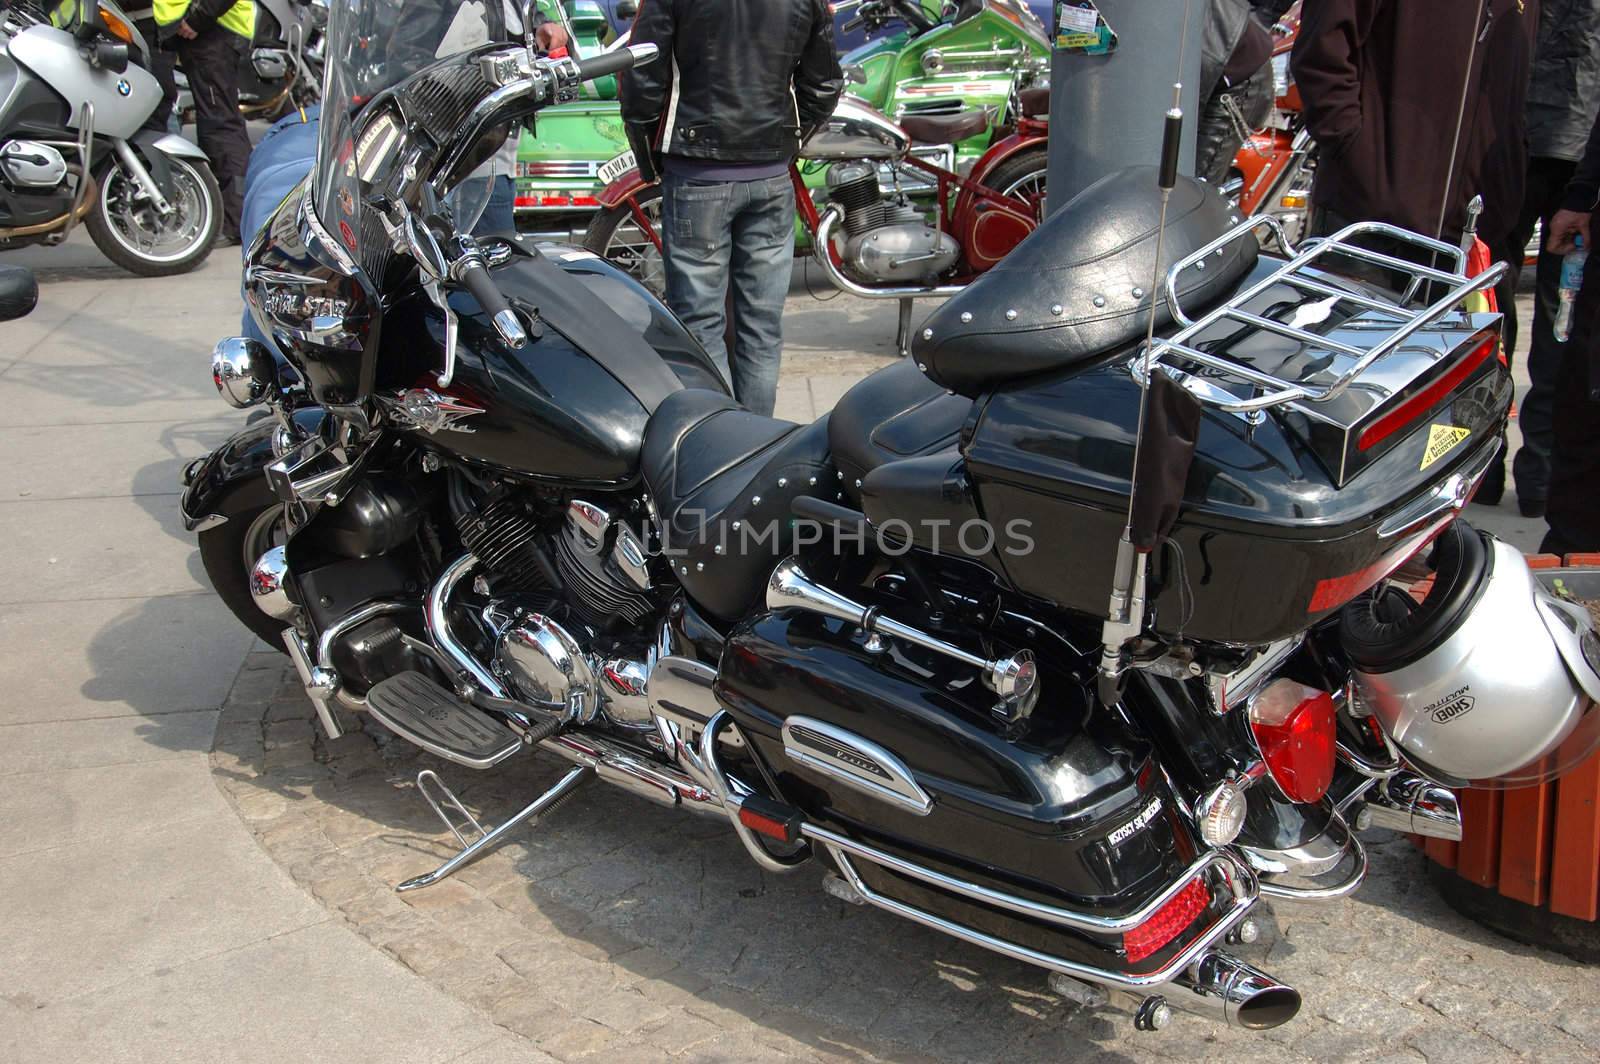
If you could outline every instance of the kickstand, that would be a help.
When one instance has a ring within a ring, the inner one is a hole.
[[[489,829],[483,828],[432,770],[424,770],[418,774],[417,786],[436,813],[464,848],[432,872],[408,880],[398,885],[397,891],[404,892],[432,885],[448,877],[461,867],[490,851],[513,831],[551,811],[595,775],[591,767],[580,765],[569,770],[557,783],[499,826]],[[441,792],[444,803],[461,814],[477,835],[471,842],[431,793],[430,784]]]
[[[910,351],[914,302],[913,298],[902,298],[898,300],[899,306],[896,346],[900,357],[909,357]]]

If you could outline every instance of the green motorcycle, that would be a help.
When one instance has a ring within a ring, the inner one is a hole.
[[[852,96],[895,121],[927,119],[953,131],[948,142],[918,142],[911,154],[944,171],[968,172],[987,151],[1014,133],[1031,105],[1042,108],[1049,63],[1049,41],[1045,27],[1022,0],[846,0],[835,7],[853,9],[848,26],[861,25],[872,39],[842,57]],[[635,168],[611,88],[612,99],[583,100],[541,112],[536,129],[522,138],[517,169],[517,206],[520,217],[534,229],[578,240],[603,222],[593,212],[619,205],[604,192]],[[584,56],[604,48],[605,17],[593,0],[565,0],[564,11],[577,51]],[[1043,203],[1045,160],[1041,151],[1024,166],[1008,166],[1006,194]],[[900,190],[920,199],[935,195],[936,182],[902,166],[896,175],[881,167],[885,185],[898,177]],[[823,188],[823,166],[802,169],[807,187],[815,193]],[[810,237],[800,225],[796,236],[805,247]],[[556,0],[541,0],[553,18]]]

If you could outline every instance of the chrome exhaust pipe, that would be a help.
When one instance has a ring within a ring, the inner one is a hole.
[[[1462,839],[1463,831],[1458,799],[1454,792],[1410,772],[1401,772],[1369,789],[1362,814],[1367,825],[1457,842]]]
[[[1287,1022],[1299,1012],[1302,1001],[1299,993],[1251,965],[1223,952],[1213,951],[1204,954],[1162,991],[1172,1007],[1221,1022],[1225,1025],[1254,1030],[1270,1029]]]

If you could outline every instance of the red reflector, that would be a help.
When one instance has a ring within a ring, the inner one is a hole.
[[[567,206],[570,202],[568,196],[561,196],[551,195],[542,197],[542,205],[546,207]]]
[[[1498,335],[1490,335],[1487,339],[1435,382],[1365,429],[1358,440],[1358,449],[1365,451],[1383,441],[1428,412],[1446,395],[1458,386],[1498,349]]]
[[[1203,882],[1196,877],[1142,924],[1124,934],[1123,941],[1127,962],[1133,963],[1147,958],[1175,939],[1208,907],[1212,897]]]
[[[785,843],[792,841],[788,825],[781,821],[762,814],[744,805],[739,812],[740,822],[755,832]]]
[[[537,197],[529,196],[519,196],[515,196],[514,206],[519,207],[538,207],[538,202]]]
[[[1389,575],[1428,545],[1455,517],[1458,509],[1454,509],[1430,526],[1426,526],[1376,562],[1351,574],[1321,580],[1314,586],[1308,612],[1319,613],[1341,606]]]
[[[1288,680],[1277,680],[1251,702],[1249,713],[1252,730],[1268,769],[1285,796],[1297,803],[1317,802],[1325,795],[1332,779],[1335,763],[1336,724],[1334,703],[1331,694]]]
[[[584,195],[572,197],[572,206],[578,206],[599,207],[599,201],[597,197]]]

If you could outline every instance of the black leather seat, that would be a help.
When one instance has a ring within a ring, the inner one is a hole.
[[[0,264],[0,321],[7,321],[25,316],[34,309],[38,298],[38,286],[32,271],[24,267]]]
[[[983,133],[989,127],[990,115],[986,109],[976,108],[949,115],[903,115],[898,123],[914,142],[921,144],[951,144]]]
[[[806,426],[749,413],[726,394],[687,388],[665,397],[647,422],[641,450],[642,473],[660,521],[670,561],[689,595],[708,612],[724,620],[739,617],[765,592],[765,578],[777,561],[793,551],[792,499],[807,493],[836,498],[838,477],[828,458],[828,417]]]
[[[1155,167],[1131,167],[1112,174],[1084,190],[1051,215],[999,263],[937,309],[913,341],[912,354],[933,381],[953,391],[975,397],[1001,384],[1084,363],[1142,339],[1148,325],[1161,200]],[[1183,176],[1172,191],[1162,259],[1163,268],[1218,238],[1237,220],[1235,211],[1214,188]],[[1191,316],[1235,291],[1256,260],[1259,248],[1248,236],[1179,275],[1178,296]],[[1172,321],[1163,288],[1155,307],[1158,330]]]
[[[950,394],[922,374],[910,360],[902,360],[876,372],[854,385],[837,403],[829,418],[829,440],[834,463],[842,478],[843,492],[852,504],[860,504],[860,483],[879,466],[903,459],[945,451],[954,452],[973,402],[965,397]]]

